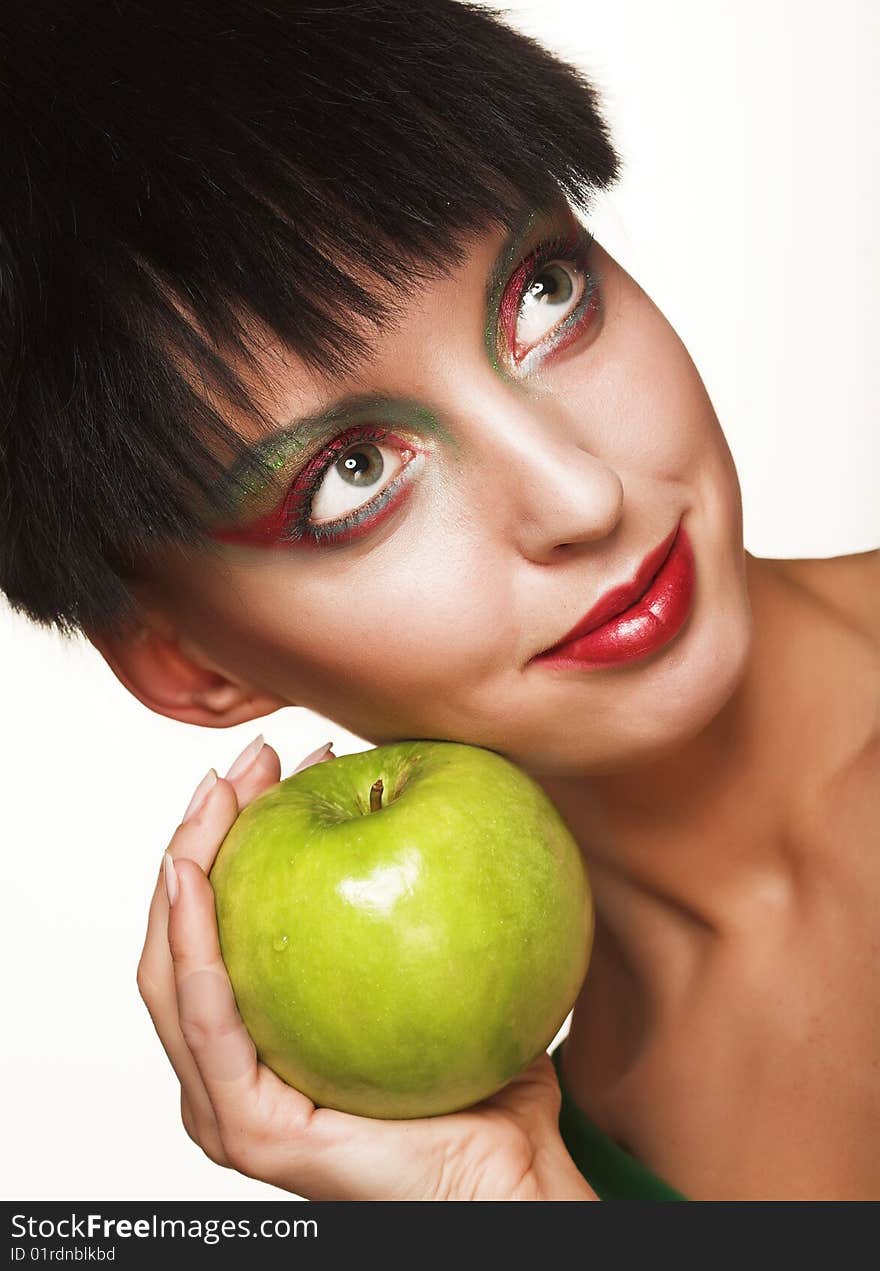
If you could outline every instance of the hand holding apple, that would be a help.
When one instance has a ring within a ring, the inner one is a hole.
[[[214,782],[199,808],[176,829],[167,850],[166,885],[160,868],[138,971],[138,986],[181,1087],[181,1109],[187,1133],[213,1161],[308,1199],[596,1199],[564,1147],[558,1129],[559,1089],[551,1060],[544,1054],[495,1095],[467,1111],[420,1120],[374,1120],[317,1106],[258,1061],[255,1047],[241,1020],[220,952],[213,892],[207,877],[220,846],[242,809],[280,780],[281,764],[272,746],[262,745],[247,767]]]
[[[467,1107],[496,1092],[545,1050],[570,1010],[586,971],[592,935],[592,906],[578,847],[545,793],[525,773],[496,752],[443,741],[406,741],[353,754],[299,772],[253,801],[230,830],[211,872],[223,955],[240,1011],[264,1064],[318,1103],[364,1116],[401,1118],[437,1115]]]

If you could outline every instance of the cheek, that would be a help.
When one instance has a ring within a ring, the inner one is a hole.
[[[660,480],[696,484],[706,467],[715,464],[726,445],[706,389],[689,353],[670,324],[644,291],[625,272],[615,270],[609,282],[602,332],[598,341],[555,371],[554,386],[573,407],[581,428],[587,431],[591,448],[623,473],[635,474],[643,481]]]
[[[465,700],[470,688],[499,664],[505,644],[498,627],[511,607],[502,569],[454,526],[435,525],[405,538],[410,546],[402,558],[404,536],[359,561],[339,555],[318,570],[305,571],[293,558],[287,565],[277,552],[271,561],[204,571],[184,613],[177,607],[188,632],[207,647],[217,661],[265,688],[340,721],[362,736],[401,719],[453,710],[452,691]]]

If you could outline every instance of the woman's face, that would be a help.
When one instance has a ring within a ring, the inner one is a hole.
[[[520,235],[494,231],[472,243],[465,264],[403,296],[398,321],[375,345],[375,354],[357,375],[328,387],[288,360],[276,378],[279,432],[259,476],[248,475],[236,523],[219,529],[220,553],[164,557],[156,583],[162,608],[184,634],[231,674],[326,716],[374,744],[414,737],[455,739],[499,750],[537,775],[609,770],[662,753],[696,733],[729,698],[745,664],[751,631],[738,483],[730,454],[704,386],[683,344],[647,295],[598,244],[572,238],[573,221],[564,207],[548,217],[531,217]],[[568,633],[607,590],[632,580],[644,559],[682,522],[693,549],[696,582],[689,615],[676,636],[644,657],[595,667],[563,668],[533,659]],[[315,420],[341,397],[356,399],[349,409]],[[290,420],[309,418],[297,434]]]

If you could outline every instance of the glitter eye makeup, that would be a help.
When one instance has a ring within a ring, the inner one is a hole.
[[[443,432],[432,413],[415,403],[372,398],[351,398],[324,414],[306,419],[261,443],[246,463],[226,477],[236,495],[239,511],[232,524],[214,527],[210,536],[223,544],[273,549],[351,544],[375,530],[402,506],[414,487],[414,480],[424,467],[427,452],[419,439],[426,434]]]
[[[537,364],[560,352],[574,342],[591,322],[598,309],[598,291],[586,268],[585,258],[589,237],[585,232],[544,242],[518,267],[502,297],[498,325],[515,366],[520,373],[527,373]]]
[[[598,282],[586,265],[593,237],[566,208],[565,229],[530,246],[543,224],[553,225],[553,212],[532,212],[520,232],[514,235],[499,268],[493,274],[487,300],[486,348],[495,371],[504,374],[526,375],[577,341],[593,323],[599,312]]]
[[[243,526],[222,527],[213,531],[213,537],[223,543],[279,548],[292,545],[313,546],[350,543],[372,531],[398,507],[412,488],[412,478],[424,463],[424,453],[411,443],[384,429],[373,427],[356,427],[335,438],[296,474],[281,502],[269,513]],[[329,520],[313,520],[310,510],[327,485],[334,481],[338,486],[347,483],[356,506],[345,515]],[[387,455],[397,455],[397,466],[386,460]],[[365,492],[358,502],[360,489]]]

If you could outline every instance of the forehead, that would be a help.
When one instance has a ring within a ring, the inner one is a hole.
[[[476,321],[482,330],[517,262],[541,239],[562,225],[576,224],[574,214],[561,194],[559,200],[541,207],[519,206],[509,225],[496,222],[461,239],[461,258],[439,268],[416,262],[404,284],[384,285],[372,276],[354,270],[355,280],[380,292],[387,311],[375,321],[354,313],[346,320],[365,343],[362,356],[329,372],[316,369],[267,327],[253,323],[249,333],[256,355],[253,364],[236,358],[235,370],[271,421],[279,422],[329,411],[345,396],[381,391],[412,379],[419,362],[427,366],[454,334],[458,324]],[[243,418],[235,426],[247,439],[258,440],[266,431],[255,419]]]
[[[356,281],[381,293],[388,311],[375,321],[353,313],[346,321],[364,342],[364,354],[353,364],[349,361],[330,372],[316,370],[273,330],[251,318],[244,325],[247,352],[224,352],[224,361],[243,386],[249,402],[229,407],[230,424],[245,441],[257,443],[281,426],[329,412],[345,398],[396,390],[443,348],[444,334],[470,319],[483,324],[519,255],[563,215],[571,215],[565,202],[549,208],[520,207],[511,228],[498,222],[462,240],[462,259],[440,268],[415,263],[405,286],[391,286],[352,268]]]

